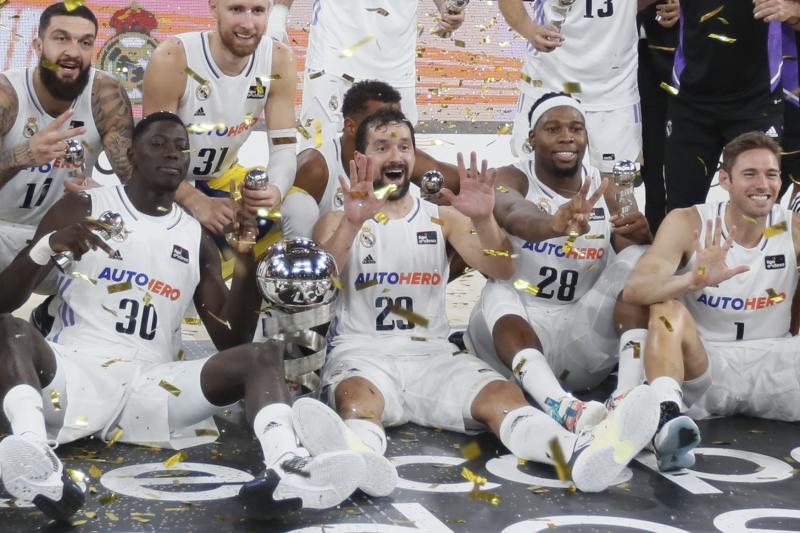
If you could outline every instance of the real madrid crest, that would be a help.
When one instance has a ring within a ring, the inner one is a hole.
[[[329,101],[329,107],[332,111],[336,111],[338,108],[338,98],[336,95],[332,95]]]
[[[340,186],[336,191],[333,200],[334,207],[338,209],[343,207],[344,203],[344,194]]]
[[[551,211],[551,206],[547,198],[539,198],[536,204],[538,208],[548,215],[552,214]]]
[[[374,235],[369,227],[365,225],[366,226],[362,226],[359,237],[361,245],[367,248],[373,247],[376,241],[376,236]]]
[[[210,92],[210,88],[208,84],[200,84],[196,89],[196,97],[200,100],[205,100],[209,98]]]
[[[38,132],[38,125],[36,117],[27,117],[23,132],[24,137],[29,138]]]

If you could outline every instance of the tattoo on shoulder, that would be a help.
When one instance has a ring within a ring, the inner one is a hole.
[[[133,119],[130,101],[124,88],[119,81],[104,73],[98,73],[93,84],[92,95],[92,108],[96,126],[101,137],[104,149],[114,170],[120,179],[124,181],[131,175],[132,167],[128,157],[128,149],[132,143],[133,129]]]
[[[11,129],[17,117],[19,109],[19,104],[16,92],[8,79],[4,76],[0,75],[0,136],[5,136]]]

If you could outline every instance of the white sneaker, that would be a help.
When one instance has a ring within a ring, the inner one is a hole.
[[[272,519],[288,511],[300,509],[326,509],[336,506],[349,497],[358,488],[358,483],[364,476],[364,462],[359,453],[348,451],[321,454],[315,457],[302,457],[292,454],[264,472],[261,476],[243,485],[239,493],[239,497],[244,507],[252,517],[260,519]]]
[[[660,410],[659,403],[656,395],[648,385],[641,385],[630,391],[613,412],[603,422],[591,429],[580,434],[570,461],[572,468],[572,478],[577,488],[584,492],[599,492],[607,488],[617,477],[625,467],[651,440],[658,426]]]
[[[308,398],[299,398],[292,406],[294,428],[301,443],[312,456],[338,450],[352,450],[358,452],[364,460],[366,474],[357,487],[370,496],[377,497],[387,496],[393,492],[398,482],[397,468],[384,456],[376,453],[365,446],[344,423],[338,414],[321,402]]]
[[[0,441],[0,469],[4,488],[10,495],[19,500],[34,503],[43,513],[56,520],[65,521],[77,511],[84,503],[84,494],[80,487],[63,473],[63,465],[46,442],[38,442],[18,435],[11,435]]]

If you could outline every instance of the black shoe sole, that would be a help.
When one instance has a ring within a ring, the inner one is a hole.
[[[42,495],[37,495],[33,500],[34,505],[43,513],[47,516],[59,522],[68,522],[71,517],[84,505],[85,497],[83,490],[68,476],[65,473],[62,477],[63,485],[63,491],[61,499],[57,501],[53,500]]]
[[[291,498],[283,500],[274,500],[273,494],[281,479],[277,473],[268,469],[264,475],[244,484],[240,489],[239,498],[245,511],[250,518],[258,520],[270,520],[285,514],[302,508],[302,500],[298,498]]]

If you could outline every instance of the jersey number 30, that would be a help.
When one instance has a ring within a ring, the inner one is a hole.
[[[116,331],[124,334],[135,335],[138,328],[138,335],[145,340],[153,340],[156,334],[157,322],[157,316],[155,308],[152,304],[140,305],[139,301],[131,299],[124,299],[120,301],[119,309],[126,314],[123,320],[116,323]]]

